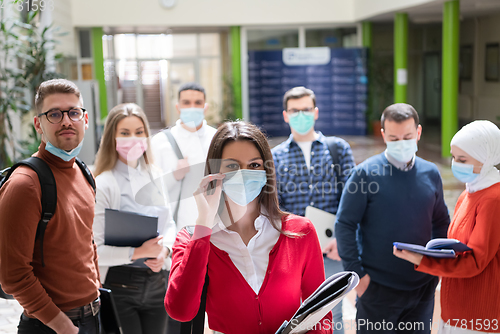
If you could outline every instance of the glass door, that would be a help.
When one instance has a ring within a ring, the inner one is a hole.
[[[178,101],[178,90],[183,83],[192,82],[198,82],[199,75],[195,60],[169,60],[167,63],[167,77],[165,81],[165,101],[167,113],[166,116],[167,126],[173,126],[178,118],[178,114],[175,106]]]

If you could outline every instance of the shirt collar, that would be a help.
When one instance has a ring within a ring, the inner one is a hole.
[[[316,132],[318,135],[318,137],[314,140],[311,142],[318,142],[322,143],[325,142],[326,138],[320,131],[316,131]],[[293,139],[293,134],[290,134],[287,140],[286,141],[287,146],[290,148],[293,142],[293,145],[297,145],[298,146],[297,142]]]
[[[266,212],[265,211],[262,207],[261,212],[261,214],[255,219],[254,224],[255,229],[258,231],[262,230],[264,226],[266,223],[270,224],[269,220],[262,212],[262,211]],[[212,230],[212,234],[218,232],[223,231],[230,234],[234,233],[238,233],[228,229],[227,228],[222,221],[219,216],[218,214],[215,219],[216,219],[217,223],[216,224],[213,228]]]
[[[188,137],[194,135],[192,134],[197,134],[198,136],[202,136],[205,134],[207,127],[207,123],[205,119],[202,121],[202,125],[200,129],[194,132],[191,132],[185,129],[181,124],[181,120],[179,118],[176,122],[176,126],[178,130],[178,134],[183,137]]]
[[[139,162],[136,168],[133,168],[124,163],[120,160],[118,159],[116,164],[115,166],[115,170],[120,174],[125,177],[126,180],[130,181],[130,176],[136,175],[141,173],[141,167]]]
[[[408,171],[412,169],[415,163],[416,158],[415,160],[416,155],[414,154],[412,159],[408,162],[407,163],[401,162],[395,159],[389,154],[388,153],[386,149],[384,152],[386,159],[387,157],[388,162],[395,166],[398,169],[404,171]]]

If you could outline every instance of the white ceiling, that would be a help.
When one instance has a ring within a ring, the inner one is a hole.
[[[434,2],[406,9],[404,11],[408,13],[410,22],[419,23],[442,22],[443,4],[449,0],[438,0]],[[460,15],[462,19],[465,18],[483,16],[494,15],[500,13],[500,0],[460,0]],[[389,21],[393,21],[395,12],[388,12],[371,18],[367,20],[378,22]]]

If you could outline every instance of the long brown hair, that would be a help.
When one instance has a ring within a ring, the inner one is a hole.
[[[270,148],[267,140],[265,136],[255,125],[241,121],[223,123],[218,129],[211,142],[208,153],[206,163],[205,175],[219,173],[221,164],[221,160],[224,148],[229,143],[237,141],[248,141],[254,144],[264,162],[264,168],[266,172],[267,181],[258,197],[258,203],[266,209],[267,213],[264,213],[269,220],[273,227],[281,233],[290,236],[296,236],[297,234],[287,231],[283,231],[276,221],[281,221],[282,217],[286,217],[290,213],[282,211],[279,207],[277,192],[276,177],[274,163]]]
[[[137,104],[131,103],[123,103],[125,104],[120,104],[111,109],[107,117],[99,149],[97,153],[95,165],[95,171],[94,175],[97,176],[106,171],[113,169],[118,159],[118,154],[116,150],[116,134],[117,124],[124,118],[133,116],[139,118],[143,122],[148,146],[143,155],[144,159],[140,159],[140,163],[143,164],[149,165],[153,163],[153,158],[149,136],[150,136],[150,130],[147,118],[143,110]]]

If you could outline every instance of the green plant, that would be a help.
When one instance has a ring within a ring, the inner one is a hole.
[[[235,98],[234,93],[233,83],[231,79],[225,76],[222,81],[223,83],[223,96],[222,107],[220,111],[220,115],[222,120],[222,122],[232,120],[236,120],[235,112],[234,107],[234,103]]]
[[[234,92],[233,88],[232,81],[225,76],[222,80],[222,102],[219,104],[211,101],[210,105],[211,109],[216,111],[215,113],[207,117],[207,122],[217,126],[226,121],[236,120],[234,112]]]
[[[371,57],[370,66],[370,76],[371,82],[370,86],[371,92],[370,91],[371,100],[370,113],[368,116],[369,121],[375,121],[379,120],[384,109],[388,106],[393,103],[394,76],[393,62],[393,58],[392,54],[379,52],[373,52]]]
[[[18,140],[13,131],[13,117],[21,119],[34,108],[34,95],[41,82],[61,76],[56,73],[47,69],[47,53],[54,48],[55,39],[49,37],[49,33],[56,33],[57,29],[50,26],[39,29],[39,11],[28,12],[23,18],[19,11],[17,17],[7,18],[6,12],[7,8],[5,1],[0,0],[0,166],[12,165],[12,161],[31,155],[38,148],[39,140],[33,128],[28,140]],[[10,3],[14,5],[20,0],[15,0]]]

